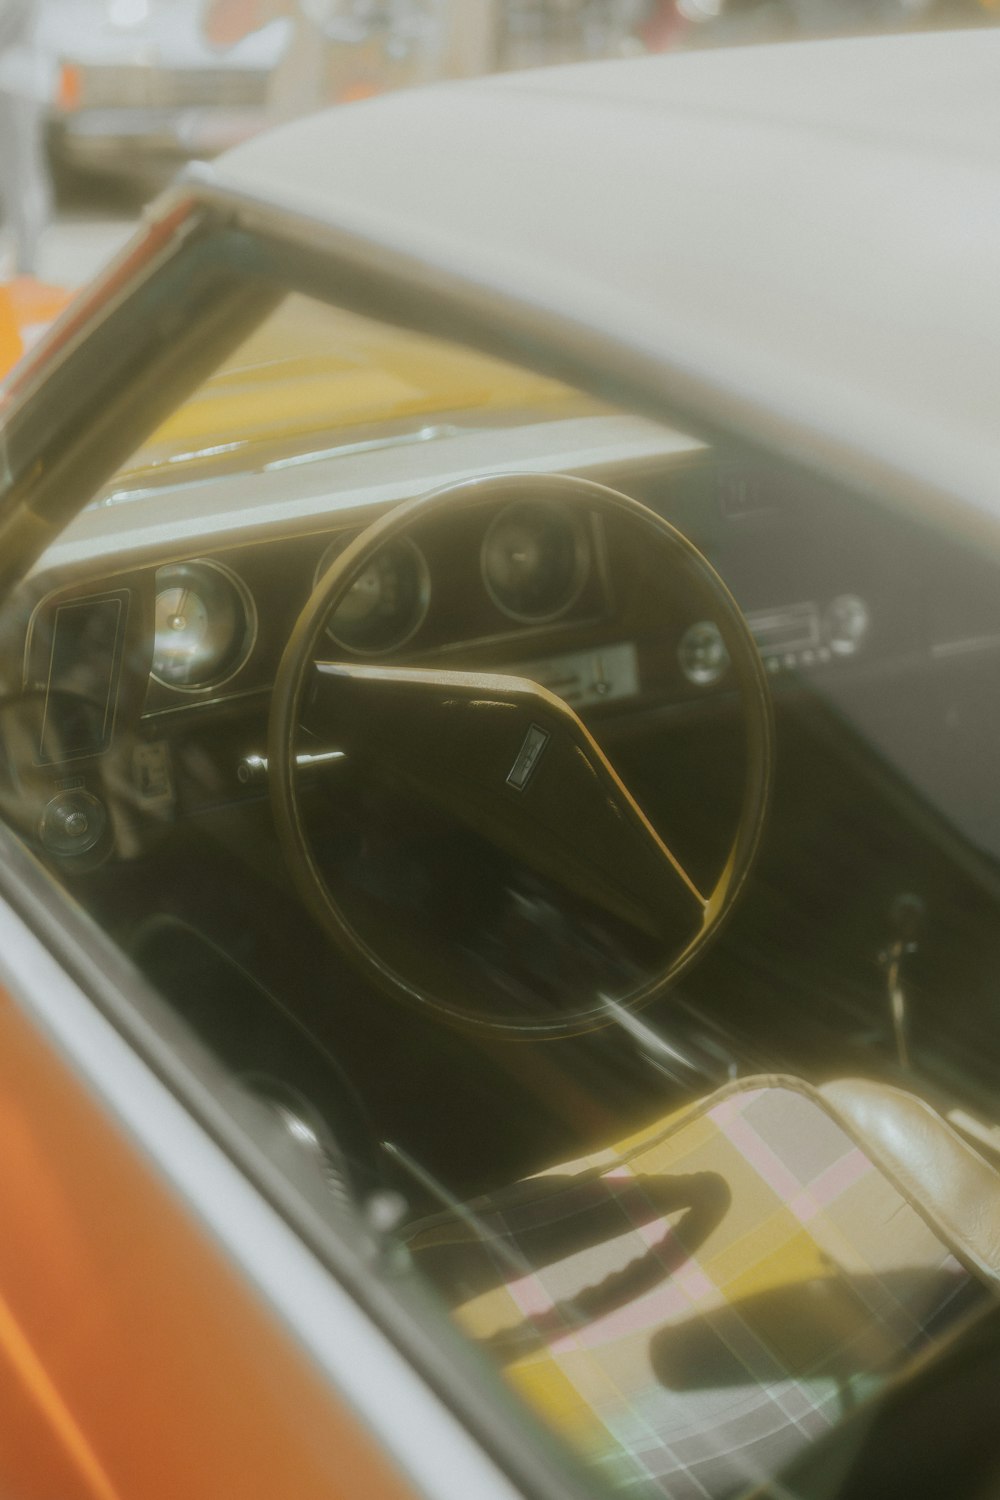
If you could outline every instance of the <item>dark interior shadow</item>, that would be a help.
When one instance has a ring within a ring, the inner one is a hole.
[[[769,1290],[659,1330],[652,1338],[650,1353],[654,1372],[662,1385],[674,1391],[706,1390],[786,1379],[828,1377],[842,1382],[860,1374],[873,1373],[895,1364],[902,1353],[918,1347],[986,1291],[978,1284],[940,1271],[904,1269],[881,1276],[848,1276],[835,1270],[805,1282]],[[879,1317],[878,1309],[884,1306],[892,1322],[912,1329],[912,1337],[894,1338]]]
[[[416,1262],[454,1305],[530,1274],[539,1274],[571,1256],[592,1255],[593,1264],[578,1269],[579,1279],[588,1283],[539,1312],[483,1342],[495,1358],[503,1363],[625,1306],[650,1291],[682,1266],[720,1223],[732,1199],[725,1180],[714,1172],[672,1176],[639,1175],[618,1179],[555,1175],[533,1180],[503,1194],[504,1227],[494,1230],[495,1211],[485,1211],[477,1223],[478,1235],[457,1225],[462,1237],[420,1248],[415,1249]],[[655,1240],[625,1266],[602,1274],[602,1248],[649,1224],[658,1226]],[[683,1215],[676,1224],[657,1223],[678,1211]]]
[[[597,1003],[598,995],[623,995],[647,981],[667,961],[663,941],[504,849],[442,808],[425,804],[374,766],[345,769],[333,789],[316,785],[304,802],[313,856],[348,923],[390,966],[434,995],[448,995],[509,1017],[539,1019],[540,1015]]]
[[[269,1098],[290,1091],[301,1096],[323,1122],[356,1176],[359,1192],[382,1185],[381,1158],[377,1149],[378,1136],[363,1100],[345,1068],[314,1039],[271,991],[209,938],[184,921],[168,916],[147,917],[134,935],[131,948],[137,964],[233,1077],[258,1080]]]

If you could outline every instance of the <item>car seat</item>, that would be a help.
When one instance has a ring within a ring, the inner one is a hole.
[[[444,1294],[459,1325],[498,1360],[508,1380],[614,1487],[646,1483],[678,1500],[722,1496],[769,1477],[874,1390],[941,1330],[988,1298],[1000,1275],[1000,1175],[924,1102],[904,1091],[864,1080],[844,1080],[817,1090],[795,1078],[769,1075],[742,1079],[604,1151],[561,1165],[412,1226],[407,1240],[416,1262]]]

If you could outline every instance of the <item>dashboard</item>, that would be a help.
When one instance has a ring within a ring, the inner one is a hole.
[[[245,759],[262,750],[268,694],[295,620],[327,569],[366,524],[399,500],[453,476],[446,463],[388,494],[379,471],[341,488],[336,460],[299,479],[279,504],[253,492],[269,476],[241,476],[99,504],[85,513],[29,579],[2,622],[5,661],[20,663],[20,682],[8,683],[6,702],[18,701],[17,735],[4,734],[25,831],[64,867],[81,867],[144,847],[143,828],[245,794]],[[718,628],[682,590],[669,602],[671,629],[652,646],[639,599],[629,597],[617,539],[595,517],[519,495],[484,512],[456,512],[447,525],[388,545],[355,581],[325,625],[330,658],[489,668],[532,677],[592,720],[706,712],[726,698],[728,661]],[[645,502],[696,543],[722,575],[746,615],[779,702],[808,688],[830,696],[862,694],[875,738],[893,733],[889,714],[879,723],[879,682],[904,671],[1000,648],[990,587],[963,588],[934,608],[941,577],[929,544],[920,566],[887,571],[884,559],[894,544],[892,518],[784,473],[737,463],[640,420],[602,417],[574,424],[573,444],[560,432],[547,465],[603,481]],[[188,797],[176,763],[178,744],[193,736],[212,761]],[[500,432],[483,440],[499,447],[481,455],[485,472],[518,465],[518,434]]]

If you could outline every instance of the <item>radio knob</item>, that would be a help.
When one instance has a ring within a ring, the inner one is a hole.
[[[729,655],[718,626],[713,621],[699,621],[689,627],[684,633],[678,646],[678,660],[685,677],[696,686],[710,686],[721,680],[729,665]]]
[[[868,634],[871,622],[870,610],[864,600],[855,595],[845,594],[836,596],[827,609],[824,622],[826,638],[831,650],[835,655],[844,656],[852,655],[860,648]]]

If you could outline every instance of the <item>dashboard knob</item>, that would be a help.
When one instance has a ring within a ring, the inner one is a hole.
[[[61,856],[81,855],[93,849],[100,840],[107,826],[107,816],[104,806],[97,797],[82,789],[58,794],[47,803],[40,820],[39,833],[42,844],[49,853]]]
[[[868,634],[871,622],[870,610],[864,600],[855,595],[843,594],[834,598],[827,609],[824,621],[825,633],[830,649],[835,655],[844,656],[853,655],[860,648]]]
[[[693,684],[704,687],[713,685],[723,677],[729,665],[729,655],[718,626],[713,621],[700,621],[691,625],[684,633],[678,646],[678,659],[685,677]]]

